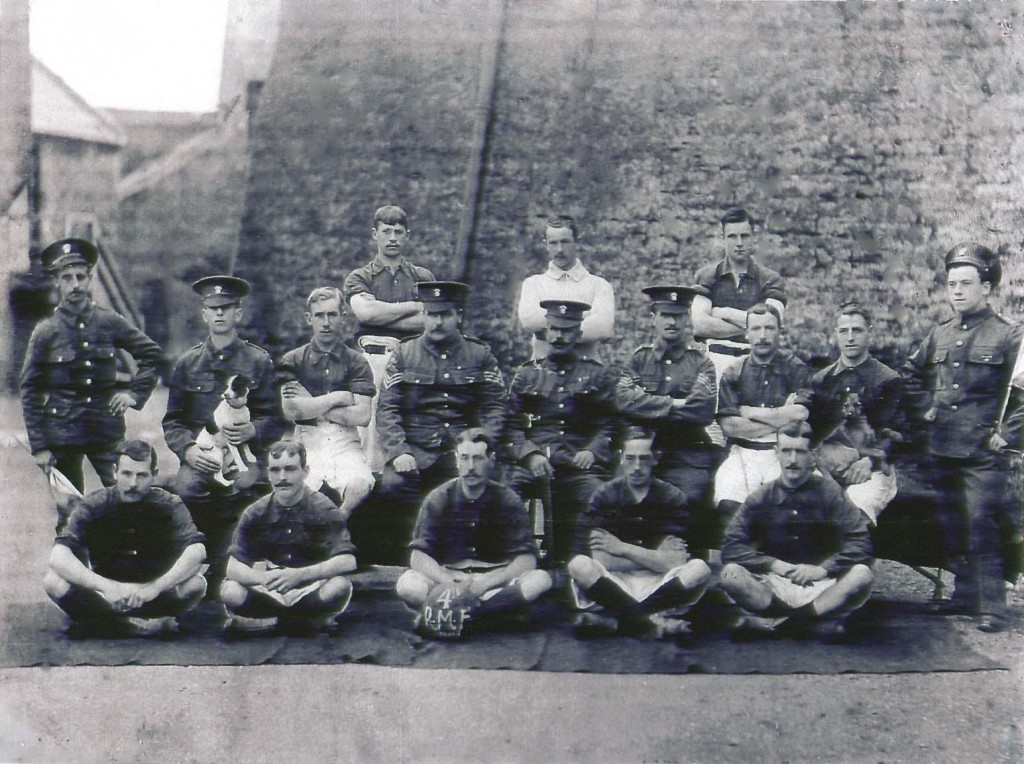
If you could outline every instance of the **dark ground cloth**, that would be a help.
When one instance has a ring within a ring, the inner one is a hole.
[[[436,642],[419,637],[411,631],[411,615],[390,591],[358,591],[335,631],[302,637],[273,634],[227,639],[217,630],[218,608],[206,602],[182,620],[179,633],[171,638],[73,639],[66,634],[63,616],[51,603],[12,604],[4,614],[0,666],[243,665],[352,663],[423,668],[463,668],[561,672],[657,674],[818,674],[965,671],[1008,668],[971,650],[961,639],[950,619],[926,614],[922,603],[872,600],[849,620],[849,640],[842,644],[825,644],[806,639],[778,638],[736,642],[723,632],[693,633],[682,643],[619,637],[579,640],[572,635],[572,614],[550,599],[541,601],[535,609],[535,621],[506,631],[479,632],[460,642]],[[704,614],[726,607],[709,597]]]

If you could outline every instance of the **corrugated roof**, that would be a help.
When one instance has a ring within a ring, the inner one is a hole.
[[[31,129],[34,134],[42,134],[116,146],[124,146],[126,142],[125,134],[119,124],[109,115],[89,104],[55,73],[38,60],[33,58],[32,71]]]

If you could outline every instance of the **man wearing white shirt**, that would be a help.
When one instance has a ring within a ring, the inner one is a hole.
[[[546,327],[546,312],[541,306],[541,302],[549,300],[573,301],[591,305],[591,310],[582,323],[582,342],[579,349],[582,356],[594,357],[598,344],[613,335],[615,307],[614,293],[611,284],[605,279],[590,273],[578,258],[579,229],[575,220],[568,216],[558,216],[547,219],[544,238],[550,261],[548,269],[543,273],[527,277],[523,282],[518,307],[518,317],[523,328],[532,333],[532,361],[547,357]]]

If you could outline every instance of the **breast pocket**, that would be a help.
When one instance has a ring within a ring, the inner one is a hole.
[[[212,372],[204,371],[189,372],[184,378],[184,387],[186,394],[186,416],[190,421],[204,423],[212,418],[212,414],[218,402],[220,389],[216,377]]]
[[[73,366],[77,356],[76,349],[69,345],[61,345],[50,348],[46,353],[44,358],[47,386],[51,388],[59,388],[71,386],[73,377]]]
[[[978,345],[971,348],[968,354],[968,361],[970,374],[969,385],[972,392],[983,393],[992,393],[1000,390],[1002,379],[1002,368],[1006,360],[1005,353],[999,347]]]

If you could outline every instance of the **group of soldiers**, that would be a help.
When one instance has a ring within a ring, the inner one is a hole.
[[[84,239],[56,241],[40,255],[60,290],[60,304],[30,338],[20,392],[35,462],[53,479],[59,472],[81,491],[86,457],[105,485],[62,510],[44,588],[77,628],[148,633],[167,628],[205,596],[224,603],[233,630],[330,626],[353,595],[347,574],[369,561],[407,565],[395,588],[426,634],[459,633],[461,620],[522,613],[553,587],[579,614],[577,632],[680,635],[686,613],[715,582],[744,613],[733,627],[754,633],[788,630],[842,637],[845,617],[868,599],[873,582],[870,528],[898,490],[892,451],[912,430],[925,433],[954,594],[939,609],[973,615],[984,632],[1006,628],[1006,597],[999,543],[1015,519],[1008,495],[1011,448],[1019,448],[1022,401],[1010,391],[1022,334],[988,306],[1002,273],[997,255],[979,244],[960,244],[946,254],[947,293],[955,316],[932,330],[899,372],[871,357],[871,314],[853,301],[835,311],[836,361],[816,372],[782,345],[787,289],[780,274],[755,259],[756,223],[745,209],[728,210],[718,225],[724,256],[696,272],[692,284],[647,286],[654,336],[621,368],[601,363],[602,347],[614,337],[615,291],[580,262],[576,220],[563,216],[548,219],[543,235],[550,266],[522,283],[519,322],[531,335],[532,359],[518,368],[509,386],[488,346],[460,330],[470,287],[436,278],[404,257],[411,230],[404,210],[389,205],[376,210],[372,231],[376,256],[337,287],[318,286],[305,301],[310,341],[274,362],[263,349],[237,336],[249,283],[231,276],[210,276],[194,283],[209,336],[177,359],[169,376],[163,436],[181,464],[175,476],[160,478],[152,444],[125,439],[124,411],[143,408],[157,381],[162,349],[117,314],[93,303],[90,289],[98,250]],[[544,507],[543,551],[536,546],[536,506]],[[344,332],[346,308],[356,317],[354,338]],[[122,350],[135,360],[130,374],[117,361]]]

